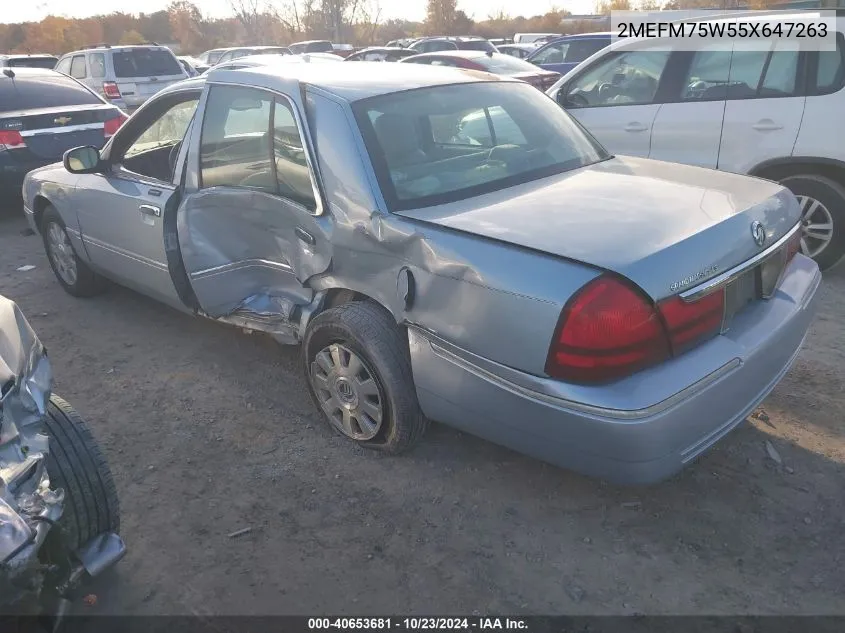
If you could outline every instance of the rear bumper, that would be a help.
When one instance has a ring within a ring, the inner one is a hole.
[[[56,159],[45,159],[29,158],[24,160],[4,158],[2,154],[6,152],[0,152],[0,190],[8,193],[11,192],[19,193],[21,189],[26,174],[35,169],[54,163]]]
[[[790,266],[776,296],[738,315],[734,330],[678,358],[639,374],[635,390],[619,383],[603,387],[613,408],[561,399],[524,386],[526,381],[514,380],[513,369],[491,370],[490,362],[480,363],[471,354],[457,349],[414,327],[409,330],[413,372],[420,404],[426,416],[548,462],[592,476],[627,484],[653,483],[673,475],[740,424],[773,389],[795,361],[813,316],[821,275],[815,263],[798,255]],[[690,376],[686,387],[670,398],[642,407],[624,407],[624,396],[642,403],[643,390],[665,383],[669,374]],[[530,377],[535,383],[549,379]],[[713,366],[714,354],[721,356]]]

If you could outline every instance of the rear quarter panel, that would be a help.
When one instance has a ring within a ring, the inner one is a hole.
[[[534,375],[543,373],[548,350],[561,310],[572,293],[598,274],[596,269],[479,236],[387,213],[368,157],[349,106],[319,91],[308,93],[309,122],[319,157],[319,167],[334,224],[332,266],[328,273],[308,280],[314,290],[351,289],[375,300],[391,311],[398,322],[416,325],[465,350]],[[407,307],[397,281],[405,269],[413,275],[413,299]]]

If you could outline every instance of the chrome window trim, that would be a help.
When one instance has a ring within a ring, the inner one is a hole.
[[[315,207],[313,211],[305,209],[309,215],[320,217],[325,213],[326,205],[323,194],[323,188],[317,171],[315,167],[316,162],[311,145],[303,132],[305,128],[303,118],[296,103],[289,95],[274,89],[261,86],[250,85],[232,82],[218,81],[210,81],[206,84],[211,87],[218,85],[262,91],[284,99],[291,111],[297,125],[297,131],[304,150],[307,165],[313,193],[315,198]],[[295,203],[304,208],[302,204],[280,194],[270,194],[289,202]],[[200,155],[201,153],[201,141],[202,129],[200,129]],[[203,111],[203,123],[206,117]]]
[[[705,282],[680,294],[681,299],[686,302],[692,302],[697,300],[734,280],[773,254],[780,248],[785,245],[794,234],[802,228],[799,221],[783,236],[768,248],[749,259]]]
[[[104,122],[99,122],[95,123],[83,124],[69,126],[50,128],[41,128],[33,130],[20,131],[21,137],[26,138],[41,134],[57,134],[88,130],[100,129],[104,129]]]

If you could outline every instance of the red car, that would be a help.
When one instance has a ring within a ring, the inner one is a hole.
[[[505,75],[520,79],[527,82],[544,91],[550,88],[560,77],[560,73],[544,70],[530,63],[506,54],[468,50],[453,50],[419,54],[399,60],[403,63],[412,63],[445,66],[451,66],[501,75]]]

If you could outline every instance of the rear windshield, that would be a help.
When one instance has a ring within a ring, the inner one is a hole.
[[[15,67],[26,67],[46,69],[53,69],[58,61],[58,59],[54,57],[39,57],[35,58],[27,57],[22,57],[18,58],[8,58],[8,66]]]
[[[464,50],[474,50],[494,52],[496,51],[495,46],[486,40],[467,40],[458,42],[458,48]]]
[[[426,207],[460,200],[582,167],[608,158],[607,152],[554,102],[536,88],[521,82],[492,82],[439,86],[387,94],[355,102],[353,109],[387,203],[393,211]]]
[[[51,73],[38,77],[18,77],[13,79],[3,77],[0,81],[0,112],[7,112],[30,109],[71,106],[76,105],[94,105],[103,103],[98,97],[86,88],[71,78],[55,73]]]
[[[538,72],[539,70],[537,66],[521,59],[505,54],[495,54],[492,56],[485,56],[474,58],[472,60],[483,66],[489,71],[493,73],[507,75],[528,72]]]
[[[310,53],[317,52],[333,52],[334,48],[331,42],[327,41],[320,41],[318,42],[313,42],[309,43],[306,47],[306,52]]]
[[[170,51],[159,49],[149,49],[140,48],[113,52],[112,54],[115,73],[117,78],[136,77],[158,77],[172,75],[182,75],[183,73],[176,58]]]
[[[215,65],[218,61],[225,51],[213,51],[208,54],[207,59],[207,65]]]

